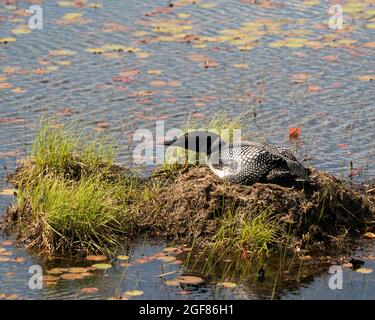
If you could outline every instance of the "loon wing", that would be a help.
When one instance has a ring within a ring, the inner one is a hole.
[[[266,144],[241,141],[226,145],[221,152],[221,156],[217,153],[213,154],[208,163],[212,171],[221,178],[223,178],[231,182],[245,184],[254,183],[260,181],[268,181],[277,178],[283,178],[298,177],[307,180],[306,177],[308,177],[307,171],[297,160],[292,153],[289,148],[285,147],[270,145]]]
[[[281,157],[265,150],[260,144],[250,144],[234,143],[224,147],[219,158],[218,153],[217,153],[210,158],[208,163],[212,171],[218,176],[231,182],[244,184],[253,183],[262,180],[267,174],[271,170],[277,166],[282,161]],[[215,159],[219,161],[214,162]]]

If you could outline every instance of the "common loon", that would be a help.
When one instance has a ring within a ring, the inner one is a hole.
[[[311,182],[308,169],[304,168],[299,162],[288,147],[269,144],[246,141],[241,141],[225,143],[218,134],[208,131],[198,131],[189,132],[174,140],[163,142],[167,146],[179,147],[197,152],[202,152],[206,154],[206,163],[215,175],[232,183],[245,184],[251,184],[257,182],[265,182],[282,179],[289,180],[301,180]]]

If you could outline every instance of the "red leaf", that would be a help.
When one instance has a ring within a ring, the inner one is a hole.
[[[290,139],[299,139],[300,135],[300,128],[298,127],[293,127],[289,129],[289,135]]]

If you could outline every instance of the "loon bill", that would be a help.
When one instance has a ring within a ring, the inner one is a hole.
[[[257,182],[266,182],[276,180],[301,180],[311,182],[308,169],[304,168],[296,158],[288,147],[247,141],[239,141],[230,143],[226,143],[215,133],[208,131],[194,131],[189,132],[174,140],[164,142],[166,146],[180,147],[189,150],[206,153],[206,163],[213,173],[222,179],[226,180],[233,183],[244,184],[251,184]]]

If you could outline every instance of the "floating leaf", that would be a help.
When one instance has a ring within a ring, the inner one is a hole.
[[[375,238],[375,234],[371,232],[366,232],[364,235],[365,238],[370,239],[374,239]]]
[[[354,270],[359,273],[366,274],[372,273],[373,271],[373,269],[369,268],[361,268]]]
[[[121,255],[117,256],[117,259],[122,260],[128,260],[129,258],[129,256],[125,255]]]
[[[73,268],[69,268],[68,271],[70,273],[82,273],[87,272],[87,268],[79,267],[71,267]]]
[[[75,7],[75,3],[71,1],[60,1],[56,3],[58,4],[57,5],[61,7]]]
[[[71,56],[76,54],[76,52],[71,50],[63,49],[59,50],[53,50],[48,53],[52,56]]]
[[[111,297],[107,298],[107,300],[128,300],[128,298],[126,297]]]
[[[109,33],[116,32],[126,32],[130,29],[128,27],[122,24],[118,23],[105,23],[103,26],[103,32]]]
[[[249,65],[247,64],[235,64],[233,65],[235,68],[242,69],[248,69],[249,67]]]
[[[145,258],[138,258],[140,259],[136,259],[135,262],[136,263],[140,264],[144,264],[149,262],[149,260]]]
[[[167,247],[163,249],[163,252],[170,253],[170,252],[174,252],[178,250],[178,248],[174,247]]]
[[[356,2],[350,2],[346,4],[345,5],[343,8],[343,12],[348,13],[357,13],[361,12],[365,9],[365,5],[364,3]]]
[[[359,79],[357,80],[366,81],[374,81],[375,79],[375,75],[363,75],[356,77]]]
[[[180,284],[181,283],[177,280],[175,279],[173,280],[167,280],[165,281],[165,285],[170,286],[179,286]]]
[[[9,240],[5,240],[1,242],[0,241],[0,245],[5,246],[9,246],[13,245],[13,241]]]
[[[351,45],[357,42],[357,40],[351,39],[341,39],[337,41],[337,44],[344,45]]]
[[[183,264],[183,261],[181,260],[176,260],[170,263],[174,265],[179,265]]]
[[[31,32],[30,28],[27,26],[19,26],[16,28],[11,30],[12,33],[15,34],[19,35],[20,34],[27,34]]]
[[[101,54],[105,51],[101,48],[89,48],[85,49],[85,51],[90,53],[97,54]]]
[[[316,6],[320,4],[320,0],[305,0],[304,3],[306,6]]]
[[[162,261],[165,262],[173,262],[177,259],[175,257],[171,256],[164,256],[162,257],[158,257],[157,259]]]
[[[104,51],[112,51],[129,52],[139,52],[140,50],[139,48],[131,47],[126,46],[117,44],[106,44],[101,47]]]
[[[120,263],[120,266],[123,267],[129,267],[133,264],[126,262],[122,263]]]
[[[90,255],[86,257],[86,260],[93,261],[103,261],[108,259],[107,256],[103,255]]]
[[[9,124],[23,123],[25,120],[22,118],[0,118],[0,123]]]
[[[99,289],[95,287],[85,287],[87,288],[83,288],[79,291],[82,293],[87,294],[93,294],[99,292]]]
[[[10,260],[10,258],[6,257],[0,256],[0,262],[9,262]]]
[[[275,41],[268,44],[269,47],[274,48],[279,48],[285,46],[285,43],[287,43],[283,40],[277,40],[279,41]]]
[[[348,144],[344,143],[339,143],[341,144],[336,144],[337,147],[343,149],[347,148],[350,146]]]
[[[11,262],[19,263],[23,263],[27,260],[26,259],[22,257],[17,257],[19,258],[12,259]]]
[[[160,70],[148,70],[147,73],[153,75],[158,75],[162,73],[162,71]]]
[[[169,84],[165,81],[159,80],[155,80],[151,82],[151,85],[154,86],[165,86]]]
[[[43,275],[43,282],[49,282],[53,281],[54,282],[59,280],[59,277],[54,276],[50,275]]]
[[[126,291],[124,294],[124,295],[129,296],[140,296],[144,294],[144,292],[140,290],[132,290],[130,291]]]
[[[89,8],[98,9],[103,7],[103,5],[99,3],[92,3],[88,5]]]
[[[187,295],[192,294],[192,292],[187,290],[182,290],[178,292],[177,291],[176,295]]]
[[[124,70],[119,73],[120,76],[125,77],[133,77],[141,73],[140,72],[140,71],[136,69],[133,69],[129,70]]]
[[[228,288],[236,288],[237,286],[237,284],[232,282],[219,282],[221,283],[217,283],[217,286]]]
[[[295,73],[297,74],[293,74],[293,82],[296,83],[302,83],[308,80],[309,76],[307,73]]]
[[[85,278],[83,277],[85,276],[80,273],[68,273],[61,275],[61,278],[65,280],[77,280]]]
[[[68,268],[52,268],[54,269],[47,270],[47,272],[48,274],[57,275],[61,274],[68,271]]]
[[[91,266],[94,267],[96,269],[106,270],[112,267],[112,265],[111,264],[99,263],[100,264],[95,264]]]
[[[11,92],[16,93],[25,93],[26,91],[26,90],[19,87],[16,88],[11,90]]]
[[[199,3],[199,7],[206,9],[210,9],[215,7],[216,5],[215,3],[209,2],[207,3]]]
[[[0,89],[9,89],[13,87],[13,85],[9,83],[0,83]]]
[[[7,300],[14,300],[18,298],[18,295],[16,294],[0,294],[0,300],[4,299]]]
[[[307,92],[312,93],[317,93],[322,91],[322,88],[320,86],[316,85],[309,85],[307,89]]]
[[[153,91],[142,90],[140,91],[136,91],[130,94],[129,93],[129,97],[142,97],[151,96],[155,95],[155,92]]]
[[[144,59],[148,58],[151,54],[148,52],[144,52],[144,51],[142,52],[138,52],[136,53],[138,58],[143,59]]]
[[[205,281],[201,278],[196,276],[181,276],[176,279],[182,284],[188,284],[197,285],[202,283]]]
[[[3,256],[9,256],[13,255],[13,252],[9,250],[7,251],[0,251],[0,255]]]
[[[4,189],[0,191],[0,195],[11,196],[13,196],[16,191],[15,189]]]
[[[69,13],[65,14],[62,18],[64,20],[74,20],[78,19],[82,17],[83,13],[80,13],[77,12],[73,13]]]
[[[326,56],[322,57],[323,60],[333,62],[338,60],[338,57],[334,55],[328,55],[330,56]]]
[[[16,40],[16,38],[9,37],[7,38],[0,38],[0,43],[6,44],[8,43],[15,42]]]
[[[190,14],[186,13],[179,13],[176,15],[180,18],[184,19],[185,18],[189,18],[190,16]]]
[[[290,139],[299,139],[300,135],[300,128],[296,127],[294,128],[289,128],[289,135]]]

